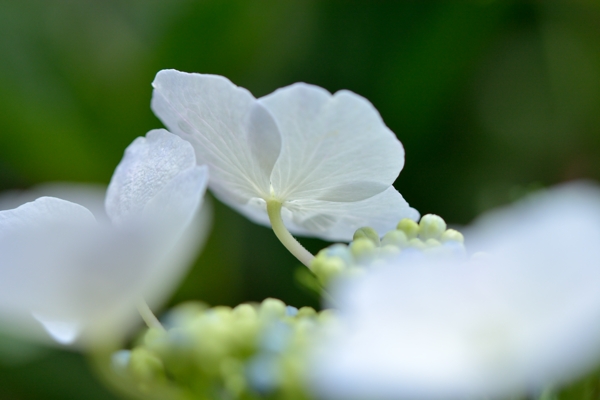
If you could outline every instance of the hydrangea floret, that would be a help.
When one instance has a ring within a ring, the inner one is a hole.
[[[158,73],[153,83],[152,109],[170,131],[189,141],[195,147],[198,163],[209,165],[211,175],[209,185],[218,198],[257,223],[271,225],[279,239],[304,265],[309,265],[313,257],[289,233],[318,237],[328,240],[350,240],[354,231],[362,226],[371,226],[380,233],[393,229],[394,222],[404,218],[418,219],[419,215],[392,186],[404,164],[404,149],[399,140],[385,125],[376,109],[363,97],[346,90],[332,94],[319,87],[303,83],[294,84],[257,99],[247,90],[237,86],[222,76],[186,73],[173,70],[163,70]]]

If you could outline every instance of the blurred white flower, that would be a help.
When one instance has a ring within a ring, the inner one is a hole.
[[[173,70],[163,70],[158,73],[153,83],[152,109],[170,131],[191,142],[195,149],[198,162],[209,166],[211,175],[209,185],[217,197],[257,223],[270,225],[265,206],[269,200],[282,203],[282,219],[292,233],[320,237],[327,240],[351,240],[354,231],[363,226],[370,226],[381,232],[391,230],[401,218],[418,219],[419,215],[392,186],[404,164],[404,151],[401,143],[385,125],[376,109],[365,99],[345,89],[332,95],[320,87],[299,83],[278,90],[258,100],[248,91],[235,85],[222,76],[185,73]]]
[[[148,133],[145,138],[137,138],[127,149],[113,176],[105,197],[105,216],[95,217],[91,210],[81,205],[55,197],[42,197],[13,209],[0,211],[0,320],[3,328],[38,339],[52,339],[63,344],[85,345],[121,335],[139,322],[135,303],[143,296],[151,306],[159,304],[173,287],[197,251],[207,228],[207,221],[195,221],[204,217],[199,212],[208,179],[208,168],[197,166],[193,149],[190,144],[164,130],[156,130]],[[55,187],[53,192],[64,192],[67,198],[80,198],[96,212],[99,201],[96,190],[78,190],[72,187]]]
[[[592,185],[579,183],[564,186],[531,197],[517,204],[484,216],[465,234],[468,249],[486,250],[487,254],[461,260],[435,257],[404,257],[361,278],[340,284],[332,294],[338,302],[343,322],[316,355],[312,379],[316,393],[325,398],[360,399],[496,399],[514,395],[537,394],[548,385],[560,385],[590,371],[600,358],[600,190]]]

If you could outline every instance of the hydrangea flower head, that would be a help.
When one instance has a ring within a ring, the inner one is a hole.
[[[317,393],[325,398],[422,399],[456,399],[511,398],[525,395],[538,396],[546,387],[564,384],[592,370],[600,355],[600,292],[597,287],[600,282],[600,189],[582,184],[572,184],[533,197],[511,207],[484,216],[466,233],[467,249],[487,251],[469,257],[432,257],[423,252],[421,257],[398,258],[363,275],[360,279],[340,280],[333,294],[340,308],[343,329],[336,331],[315,359],[313,379]]]
[[[392,229],[396,221],[406,217],[416,219],[418,215],[392,186],[404,164],[404,150],[397,138],[385,125],[376,109],[364,98],[345,90],[332,94],[317,86],[299,83],[278,90],[258,100],[248,91],[235,85],[222,76],[185,73],[173,70],[163,70],[158,73],[153,83],[152,109],[170,131],[191,142],[195,149],[198,162],[209,165],[211,176],[209,185],[217,197],[254,221],[269,226],[266,208],[267,202],[274,201],[282,205],[281,214],[286,226],[292,233],[320,237],[327,240],[350,240],[354,231],[367,224],[382,232]]]
[[[160,303],[176,283],[198,248],[207,224],[192,224],[201,205],[208,178],[208,169],[197,165],[190,144],[163,130],[148,132],[147,137],[136,139],[127,149],[124,157],[114,173],[105,198],[106,221],[82,205],[55,197],[42,197],[13,209],[0,211],[0,319],[4,328],[10,328],[21,334],[44,340],[50,337],[59,343],[86,345],[114,336],[118,337],[138,322],[136,304],[142,296],[152,305]],[[71,190],[67,197],[78,197],[76,190]],[[89,197],[89,193],[81,193],[81,198]]]

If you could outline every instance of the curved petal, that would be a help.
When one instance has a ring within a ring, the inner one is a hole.
[[[93,215],[89,210],[82,206],[68,201],[52,197],[41,197],[36,200],[22,205],[17,208],[8,210],[0,211],[0,237],[10,236],[11,231],[28,227],[45,227],[51,224],[79,224],[83,225],[94,223],[95,219]]]
[[[189,143],[164,130],[154,130],[147,133],[146,137],[140,137],[134,140],[127,148],[123,158],[115,170],[107,191],[105,204],[107,214],[113,223],[120,224],[129,219],[139,217],[149,202],[182,171],[193,168],[196,162],[193,149]]]
[[[258,100],[273,116],[282,135],[282,149],[271,176],[271,180],[275,194],[283,200],[318,200],[334,202],[348,202],[364,200],[386,190],[396,179],[404,164],[404,152],[402,144],[385,125],[376,109],[366,99],[351,92],[343,90],[332,95],[322,88],[302,83],[298,83],[278,90]]]
[[[259,106],[250,92],[235,85],[222,76],[185,73],[173,70],[163,70],[158,73],[153,83],[152,109],[170,131],[189,141],[194,147],[199,164],[207,164],[210,169],[212,187],[235,204],[244,204],[252,197],[267,197],[270,192],[269,179],[273,165],[279,153],[280,139],[278,130],[269,113]]]
[[[116,207],[119,211],[125,208],[125,217],[135,209],[138,218],[123,218],[118,221],[125,221],[97,240],[115,252],[108,261],[105,257],[99,257],[113,276],[120,277],[119,283],[111,285],[122,289],[113,292],[112,297],[120,300],[111,302],[113,308],[108,307],[109,302],[105,301],[106,308],[95,322],[95,336],[108,327],[120,325],[122,329],[137,319],[129,317],[135,310],[135,303],[142,295],[149,304],[155,306],[162,302],[179,280],[197,253],[209,228],[209,219],[204,211],[200,220],[197,216],[202,204],[208,180],[208,167],[196,165],[193,149],[189,143],[166,131],[153,131],[148,133],[146,142],[140,137],[129,147],[111,182],[107,199],[107,210],[112,187],[114,204],[126,203],[126,207]],[[121,267],[130,270],[126,273],[120,272]]]
[[[61,182],[50,182],[40,184],[26,190],[12,190],[0,193],[0,210],[7,210],[15,208],[28,202],[31,202],[41,197],[52,197],[68,201],[83,206],[93,213],[94,217],[98,220],[106,220],[107,218],[104,205],[106,193],[106,186],[100,184]]]
[[[123,334],[137,322],[136,302],[143,296],[153,305],[163,300],[195,256],[208,227],[204,220],[192,225],[202,202],[208,179],[207,167],[196,166],[192,145],[165,131],[152,131],[144,138],[139,138],[129,147],[112,180],[107,199],[107,212],[116,224],[98,224],[88,210],[76,204],[53,198],[42,198],[15,209],[0,212],[0,318],[7,320],[24,334],[39,337],[41,330],[35,328],[34,321],[61,344],[85,344]]]
[[[65,290],[63,268],[68,267],[69,262],[64,257],[78,247],[88,237],[87,233],[96,226],[96,220],[90,211],[77,204],[51,197],[43,197],[14,209],[0,212],[0,318],[10,319],[11,324],[25,333],[40,337],[41,330],[35,329],[33,313],[44,313],[49,310],[65,310],[69,314],[65,308],[78,301],[69,296],[70,292]]]
[[[316,237],[329,241],[350,241],[358,228],[368,226],[373,228],[382,235],[387,232],[394,229],[400,220],[408,218],[418,221],[420,215],[418,211],[410,207],[397,190],[391,187],[382,193],[365,200],[350,203],[321,201],[300,200],[283,203],[282,212],[282,218],[286,227],[293,235]],[[263,199],[255,198],[243,206],[237,208],[241,213],[255,223],[269,227],[271,226],[266,211],[266,203]]]
[[[211,222],[211,206],[204,204],[204,195],[208,181],[208,168],[204,166],[197,166],[182,173],[171,182],[154,198],[150,201],[145,211],[145,226],[151,225],[154,236],[145,251],[149,256],[147,270],[139,279],[143,296],[150,306],[160,305],[165,298],[174,288],[198,253],[208,235]]]
[[[328,241],[351,241],[355,231],[359,228],[367,226],[371,227],[382,235],[387,232],[394,229],[400,220],[408,218],[418,221],[419,213],[408,205],[399,192],[395,188],[391,187],[381,193],[365,200],[353,202],[339,202],[299,200],[284,203],[284,207],[291,211],[284,219],[289,230],[295,234],[316,236]]]

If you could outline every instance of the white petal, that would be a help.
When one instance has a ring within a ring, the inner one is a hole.
[[[31,202],[40,197],[52,197],[68,201],[82,206],[90,210],[96,219],[103,220],[107,218],[104,205],[106,192],[106,186],[97,184],[62,182],[52,182],[48,183],[43,183],[27,190],[17,190],[7,191],[0,194],[0,210],[7,210],[16,208],[25,203]]]
[[[7,318],[15,324],[18,330],[20,325],[24,331],[39,336],[39,332],[32,328],[32,311],[44,315],[48,311],[62,310],[64,306],[77,302],[62,285],[63,279],[63,270],[69,263],[65,256],[78,247],[87,236],[87,232],[96,227],[96,222],[91,212],[79,205],[55,198],[43,197],[14,209],[0,212],[0,312],[2,319]]]
[[[80,323],[75,321],[58,321],[46,318],[33,312],[33,317],[42,324],[42,325],[51,336],[55,340],[60,344],[69,345],[74,343],[80,335],[81,331]]]
[[[208,179],[207,168],[196,165],[194,153],[190,144],[165,131],[154,131],[132,143],[114,175],[107,201],[107,209],[117,225],[97,224],[91,213],[81,206],[58,199],[43,198],[15,209],[0,212],[0,317],[15,325],[24,334],[39,337],[39,331],[31,325],[32,315],[55,340],[61,343],[83,345],[123,334],[140,321],[134,304],[143,296],[155,305],[162,301],[183,273],[200,246],[208,226],[201,221],[199,225],[190,226],[201,204]]]
[[[353,202],[339,202],[299,200],[284,203],[282,210],[282,218],[286,227],[293,235],[316,237],[329,241],[351,241],[355,231],[359,228],[367,226],[373,228],[382,235],[389,231],[394,229],[400,220],[407,218],[417,221],[420,216],[418,211],[410,207],[397,190],[391,187],[383,192],[365,200]],[[240,212],[255,223],[270,227],[271,225],[266,212],[266,202],[262,199],[254,198],[247,205],[237,208]]]
[[[168,185],[149,203],[145,213],[149,215],[144,220],[152,220],[153,230],[155,234],[151,245],[144,249],[149,258],[148,266],[139,280],[143,297],[152,306],[160,305],[171,292],[179,282],[201,247],[208,235],[212,217],[210,204],[204,204],[204,194],[208,180],[208,168],[204,166],[198,166],[181,174]],[[157,220],[151,216],[160,216]]]
[[[149,202],[182,171],[193,168],[196,164],[194,152],[189,143],[164,130],[155,130],[148,132],[145,138],[139,137],[126,149],[124,157],[116,169],[108,188],[105,205],[107,213],[113,223],[120,224],[129,219],[139,217]]]
[[[0,236],[6,236],[12,230],[32,226],[37,226],[44,227],[48,224],[57,223],[80,224],[88,224],[96,221],[92,213],[84,207],[74,203],[56,198],[50,197],[42,197],[34,201],[27,203],[15,209],[0,211]]]
[[[172,70],[163,70],[158,73],[153,83],[152,109],[170,131],[189,141],[194,147],[199,164],[206,164],[210,167],[211,187],[223,196],[225,201],[231,204],[244,205],[251,197],[264,197],[269,195],[269,178],[274,163],[279,153],[280,142],[279,133],[269,113],[259,106],[251,93],[244,89],[236,86],[224,77],[212,75],[191,74]]]
[[[359,228],[367,226],[371,227],[382,235],[395,228],[399,221],[406,217],[417,221],[419,217],[419,212],[410,207],[397,190],[391,187],[381,193],[362,201],[350,202],[339,202],[300,200],[287,202],[283,205],[286,209],[292,211],[286,216],[284,209],[284,221],[291,232],[300,235],[316,236],[329,241],[351,241],[355,231]]]
[[[385,125],[376,109],[365,99],[351,92],[343,90],[332,95],[324,89],[315,86],[299,83],[279,90],[258,100],[272,113],[280,130],[282,138],[282,150],[270,177],[276,195],[283,200],[297,200],[301,199],[346,202],[364,200],[387,189],[397,177],[404,164],[404,150],[398,139]]]
[[[600,294],[598,290],[600,249],[600,190],[576,185],[552,191],[486,217],[475,225],[469,238],[480,238],[479,245],[491,251],[487,258],[465,264],[446,259],[423,258],[420,262],[398,263],[374,271],[364,279],[340,285],[334,295],[343,313],[346,332],[337,332],[318,356],[313,376],[318,393],[329,398],[423,399],[501,398],[538,393],[549,384],[556,385],[569,381],[591,370],[600,357]]]

